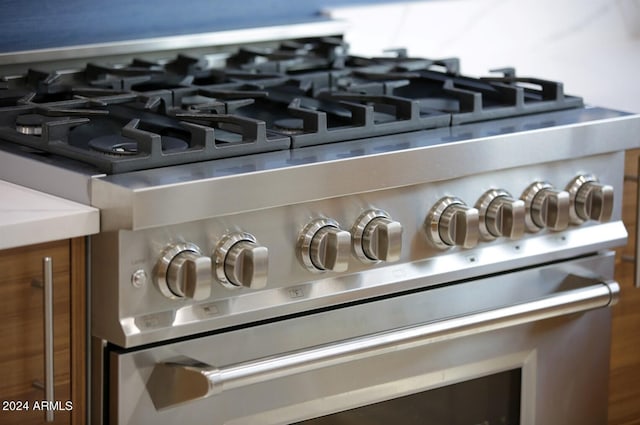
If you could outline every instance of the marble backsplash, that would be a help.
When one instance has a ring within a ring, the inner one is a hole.
[[[410,55],[434,58],[456,56],[461,58],[463,72],[474,75],[485,75],[489,69],[514,66],[519,76],[533,76],[564,81],[566,92],[584,97],[586,103],[640,113],[640,0],[506,0],[434,0],[421,2],[343,8],[331,10],[331,16],[349,21],[346,37],[352,52],[370,55],[379,54],[385,48],[407,47]]]

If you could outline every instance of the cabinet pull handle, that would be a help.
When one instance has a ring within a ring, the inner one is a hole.
[[[54,351],[53,318],[53,261],[51,257],[44,257],[43,262],[44,309],[44,336],[45,378],[44,387],[46,400],[51,403],[55,400],[54,391]],[[54,411],[51,409],[46,409],[45,414],[45,422],[54,422]]]
[[[634,252],[634,285],[636,288],[640,288],[640,256],[640,243],[638,237],[640,234],[640,230],[638,227],[638,223],[640,223],[640,182],[639,178],[640,174],[640,156],[638,159],[638,175],[632,176],[625,175],[625,181],[631,181],[635,182],[637,186],[636,201],[636,236]]]

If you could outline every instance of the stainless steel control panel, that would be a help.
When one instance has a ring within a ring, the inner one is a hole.
[[[618,245],[627,235],[621,220],[622,165],[622,152],[498,171],[489,173],[248,212],[160,228],[104,233],[94,239],[94,295],[104,302],[94,303],[94,329],[108,340],[127,346],[153,341],[159,330],[177,336],[324,306],[472,277],[482,273],[493,273]],[[121,252],[119,257],[100,256],[100,252]]]

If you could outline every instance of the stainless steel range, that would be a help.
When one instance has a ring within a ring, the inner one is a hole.
[[[291,39],[278,44],[241,46],[226,53],[192,53],[107,63],[97,60],[70,70],[29,70],[0,81],[0,177],[93,205],[101,210],[101,234],[91,238],[92,424],[261,424],[402,423],[471,425],[478,424],[601,424],[606,422],[610,307],[618,297],[612,249],[627,240],[621,217],[624,149],[639,146],[640,116],[584,105],[581,98],[564,94],[562,83],[518,76],[511,68],[486,78],[465,77],[457,59],[430,60],[410,57],[402,50],[378,59],[353,56],[339,36]]]

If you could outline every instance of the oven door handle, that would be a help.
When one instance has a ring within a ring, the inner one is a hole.
[[[578,289],[569,290],[537,300],[491,310],[477,312],[432,322],[376,333],[341,341],[330,343],[221,367],[217,367],[190,360],[157,364],[152,371],[147,387],[153,402],[157,409],[169,408],[179,404],[208,397],[229,389],[236,388],[287,376],[424,345],[501,329],[609,306],[616,304],[620,289],[618,282],[606,281]]]

